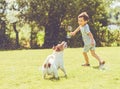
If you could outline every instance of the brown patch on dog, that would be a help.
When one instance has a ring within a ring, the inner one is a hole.
[[[48,67],[46,66],[48,65],[44,64],[44,68]]]
[[[50,68],[51,66],[51,64],[49,62],[48,64],[44,64],[44,68]]]
[[[49,62],[48,65],[49,69],[51,66],[51,64]]]

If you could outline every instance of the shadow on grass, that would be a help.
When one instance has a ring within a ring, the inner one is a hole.
[[[53,77],[48,77],[50,78],[45,78],[45,80],[57,81],[60,80]]]
[[[57,81],[58,81],[62,78],[68,79],[67,78],[67,76],[59,76],[59,78],[52,77],[48,77],[44,79],[46,80]]]
[[[102,67],[98,66],[92,66],[93,69],[102,70],[106,70],[105,66],[100,66]]]
[[[93,69],[99,69],[99,66],[92,66]]]

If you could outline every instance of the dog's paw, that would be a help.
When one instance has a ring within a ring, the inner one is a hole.
[[[46,75],[44,75],[43,74],[42,79],[45,79],[46,77]]]
[[[54,79],[59,80],[61,79],[58,77]]]
[[[67,75],[63,76],[67,79],[68,78]]]

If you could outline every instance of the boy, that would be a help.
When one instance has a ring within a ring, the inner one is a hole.
[[[89,59],[87,53],[90,49],[90,51],[92,56],[96,58],[97,59],[99,63],[99,67],[105,64],[105,60],[104,62],[95,52],[95,47],[96,43],[91,32],[90,33],[89,25],[86,23],[89,21],[89,17],[87,13],[86,12],[82,12],[78,17],[78,23],[79,25],[76,29],[76,30],[70,33],[72,37],[73,36],[77,34],[76,33],[79,31],[81,31],[82,35],[82,38],[84,42],[84,48],[83,53],[85,61],[85,64],[81,65],[84,66],[90,66],[89,61]]]

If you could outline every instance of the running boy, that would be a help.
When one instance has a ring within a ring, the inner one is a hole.
[[[96,58],[98,60],[99,64],[99,66],[106,64],[104,63],[106,62],[102,60],[95,52],[95,47],[96,43],[91,32],[90,33],[89,25],[86,23],[89,21],[89,17],[87,13],[86,12],[82,12],[78,17],[78,22],[79,26],[75,29],[76,30],[70,33],[71,35],[72,36],[77,35],[75,34],[79,31],[81,31],[82,35],[82,38],[84,42],[84,48],[83,53],[85,61],[85,64],[81,65],[84,66],[90,66],[89,61],[89,59],[87,53],[90,49],[90,51],[92,56]]]

